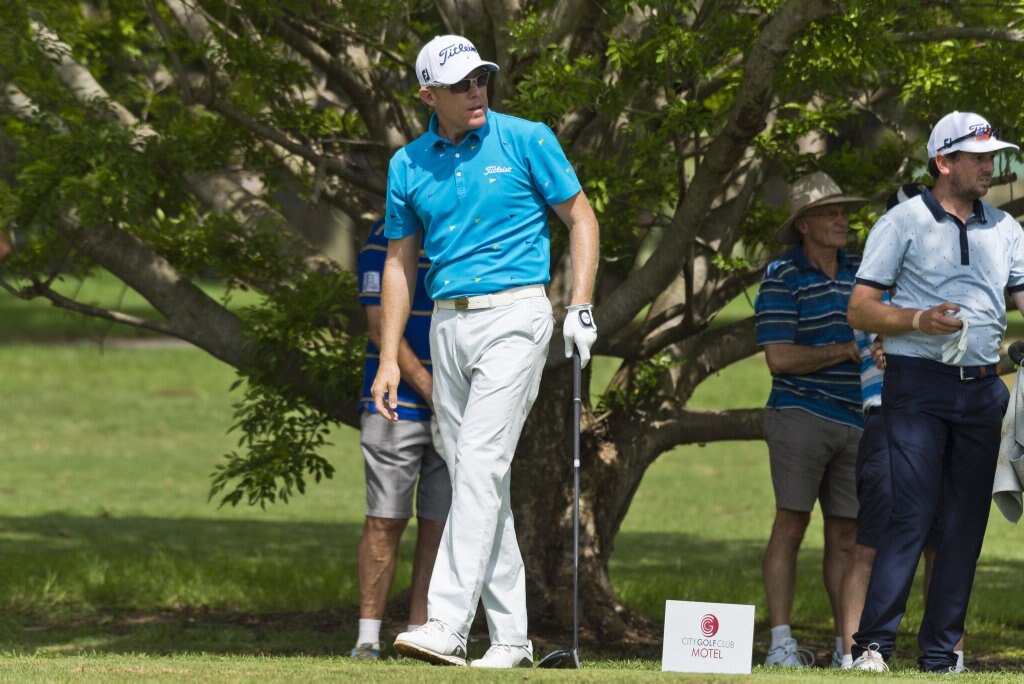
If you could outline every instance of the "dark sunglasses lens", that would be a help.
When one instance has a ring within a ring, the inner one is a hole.
[[[475,81],[478,88],[485,88],[489,80],[489,72],[485,72],[475,78],[465,79],[450,86],[450,91],[455,94],[463,94],[469,91],[471,84]]]

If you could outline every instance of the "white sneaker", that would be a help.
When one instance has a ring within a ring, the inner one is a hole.
[[[528,640],[526,645],[515,646],[503,644],[492,644],[483,657],[472,661],[471,666],[475,667],[500,669],[521,668],[533,668],[533,660],[532,642]]]
[[[875,643],[871,643],[861,656],[855,659],[852,666],[852,670],[860,670],[878,672],[888,671],[888,668],[881,653],[879,651],[879,644]]]
[[[394,645],[396,652],[405,656],[426,661],[432,664],[466,666],[466,649],[465,638],[440,620],[430,619],[427,623],[412,631],[399,634]]]
[[[765,660],[765,666],[808,667],[813,664],[814,660],[813,654],[805,649],[799,649],[796,638],[787,638],[782,641],[781,644],[770,649]]]

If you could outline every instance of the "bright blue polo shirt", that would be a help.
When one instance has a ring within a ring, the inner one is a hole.
[[[795,344],[807,346],[823,346],[854,341],[854,333],[846,321],[847,307],[860,258],[841,250],[837,253],[839,266],[834,280],[808,262],[801,247],[798,245],[766,268],[755,303],[755,321],[757,344],[761,346],[772,344]],[[767,404],[769,408],[794,408],[801,409],[825,419],[859,428],[863,427],[863,415],[860,364],[850,359],[811,373],[800,375],[773,375],[771,392]]]
[[[386,236],[396,239],[424,231],[423,248],[432,265],[426,279],[427,290],[433,300],[497,292],[514,287],[550,281],[550,237],[547,216],[549,206],[573,198],[582,188],[554,133],[545,125],[488,110],[485,125],[468,133],[458,146],[437,135],[437,114],[431,117],[429,131],[398,151],[391,160],[388,179]]]
[[[930,190],[897,205],[878,220],[868,236],[862,263],[857,275],[857,283],[883,290],[890,290],[893,306],[925,310],[946,301],[959,303],[969,323],[967,352],[960,364],[964,366],[986,365],[998,362],[1000,345],[1006,326],[1005,290],[1016,292],[1024,289],[1024,236],[1017,221],[1004,212],[981,200],[975,201],[972,213],[965,224],[945,211]],[[914,330],[908,333],[885,335],[883,342],[885,353],[925,358],[941,362],[943,346],[953,335],[929,335]]]
[[[388,242],[383,220],[374,224],[358,258],[359,292],[359,302],[362,306],[381,305],[381,286]],[[433,303],[426,293],[424,278],[430,266],[429,262],[421,251],[419,258],[418,277],[410,314],[403,336],[417,357],[428,371],[432,370],[429,345],[429,333]],[[399,383],[397,412],[400,419],[423,421],[431,420],[431,411],[421,396],[403,380]],[[364,411],[376,412],[370,390],[379,366],[379,350],[368,340],[366,345],[361,398],[359,404],[360,414]]]

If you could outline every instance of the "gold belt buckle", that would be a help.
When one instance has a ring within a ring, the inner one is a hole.
[[[463,311],[468,310],[469,306],[469,298],[465,296],[461,297],[454,298],[454,304],[455,310],[459,311]]]

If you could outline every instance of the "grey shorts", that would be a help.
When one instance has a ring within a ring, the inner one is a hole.
[[[764,434],[769,450],[771,474],[777,507],[800,512],[812,512],[816,500],[820,500],[823,515],[856,519],[858,511],[856,488],[856,463],[861,430],[819,417],[799,409],[782,409],[766,408],[764,420]]]
[[[414,492],[418,517],[442,523],[446,520],[451,501],[451,482],[446,465],[433,447],[430,421],[399,420],[393,423],[376,413],[364,412],[361,418],[360,442],[365,462],[367,516],[394,519],[407,519],[412,517]]]

